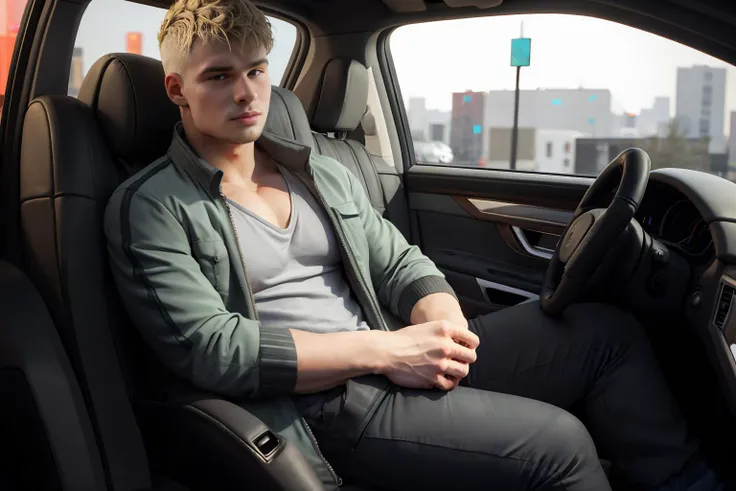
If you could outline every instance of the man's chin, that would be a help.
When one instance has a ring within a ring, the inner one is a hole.
[[[263,127],[253,128],[247,128],[236,133],[231,133],[223,137],[224,140],[228,141],[233,144],[239,144],[239,145],[252,143],[256,141],[260,137],[263,132]]]

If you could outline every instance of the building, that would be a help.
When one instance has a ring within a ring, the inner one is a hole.
[[[599,137],[615,136],[613,132],[614,118],[611,111],[612,99],[611,92],[607,89],[581,89],[555,89],[521,90],[519,96],[519,127],[575,131]],[[495,90],[489,92],[486,108],[485,123],[489,128],[513,127],[515,90]]]
[[[17,35],[22,17],[26,4],[26,0],[2,0],[0,3],[0,94],[5,95],[7,81]]]
[[[702,65],[697,65],[690,67],[679,67],[677,71],[676,112],[675,116],[680,130],[686,138],[710,138],[709,153],[725,153],[724,115],[727,72],[725,68],[718,68]]]
[[[732,111],[730,114],[730,129],[729,142],[728,146],[729,162],[732,166],[736,166],[736,111]]]
[[[573,130],[540,129],[524,127],[519,128],[516,170],[560,174],[574,174],[575,168],[576,140],[587,135]],[[482,161],[481,166],[496,169],[510,169],[511,128],[489,128],[489,148]]]
[[[70,70],[68,88],[68,96],[77,97],[85,74],[83,62],[83,48],[79,47],[75,47],[73,51],[72,63]]]
[[[574,173],[586,175],[598,175],[615,157],[628,148],[637,147],[647,152],[652,162],[652,169],[668,167],[685,168],[711,173],[718,164],[719,157],[709,154],[707,144],[700,138],[689,138],[677,143],[667,138],[651,137],[649,138],[577,138],[576,143]]]
[[[454,157],[454,164],[459,165],[477,165],[483,156],[487,147],[489,134],[483,130],[487,125],[485,120],[487,93],[466,91],[452,94],[452,107],[450,127],[450,144]]]
[[[642,109],[638,118],[637,129],[638,136],[644,137],[657,136],[663,137],[667,135],[667,130],[669,122],[671,118],[670,113],[670,98],[666,97],[656,97],[651,108]]]
[[[423,98],[410,98],[407,111],[412,138],[416,141],[439,141],[449,145],[450,139],[450,124],[451,116],[450,112],[426,108],[426,100]]]

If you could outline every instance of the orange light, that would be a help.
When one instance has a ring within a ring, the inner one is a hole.
[[[129,32],[126,36],[126,51],[129,53],[138,54],[142,54],[142,34],[138,32]]]

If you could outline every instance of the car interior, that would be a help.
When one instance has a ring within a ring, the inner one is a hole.
[[[731,63],[736,63],[736,7],[712,0],[619,0],[266,0],[253,2],[274,17],[287,19],[298,28],[297,42],[281,83],[273,86],[267,129],[339,161],[359,177],[374,207],[446,272],[468,318],[539,298],[548,314],[560,313],[571,302],[589,299],[616,303],[635,313],[646,327],[666,378],[716,469],[725,476],[735,473],[730,459],[736,450],[736,318],[731,311],[736,284],[736,184],[724,178],[694,170],[652,167],[643,151],[631,148],[615,159],[599,176],[563,175],[416,164],[407,120],[388,44],[391,32],[399,26],[436,20],[532,13],[566,13],[611,20],[674,40]],[[133,53],[108,53],[96,60],[85,76],[76,98],[67,93],[76,32],[89,0],[29,0],[20,23],[1,118],[0,220],[0,489],[89,491],[198,490],[317,491],[323,488],[299,451],[234,401],[187,387],[164,393],[162,379],[170,377],[143,343],[119,302],[107,263],[102,217],[107,201],[117,184],[166,153],[179,112],[165,94],[163,67],[157,59]],[[696,247],[684,247],[663,232],[679,233],[678,223],[688,216],[704,223]],[[580,229],[594,230],[574,265],[570,247]],[[145,0],[139,3],[167,9],[167,0]],[[562,273],[565,268],[579,272],[574,282]],[[351,481],[343,489],[370,491]]]

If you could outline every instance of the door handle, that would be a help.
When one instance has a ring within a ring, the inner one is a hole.
[[[510,305],[538,299],[539,295],[528,291],[495,282],[490,281],[476,277],[476,281],[486,302],[493,304],[496,303],[488,295],[488,290],[494,290],[508,294],[511,294],[512,297],[519,297],[515,302],[510,304]]]
[[[548,260],[552,258],[554,251],[550,249],[543,247],[532,245],[527,238],[523,230],[517,226],[511,226],[511,230],[525,252],[532,256]]]

